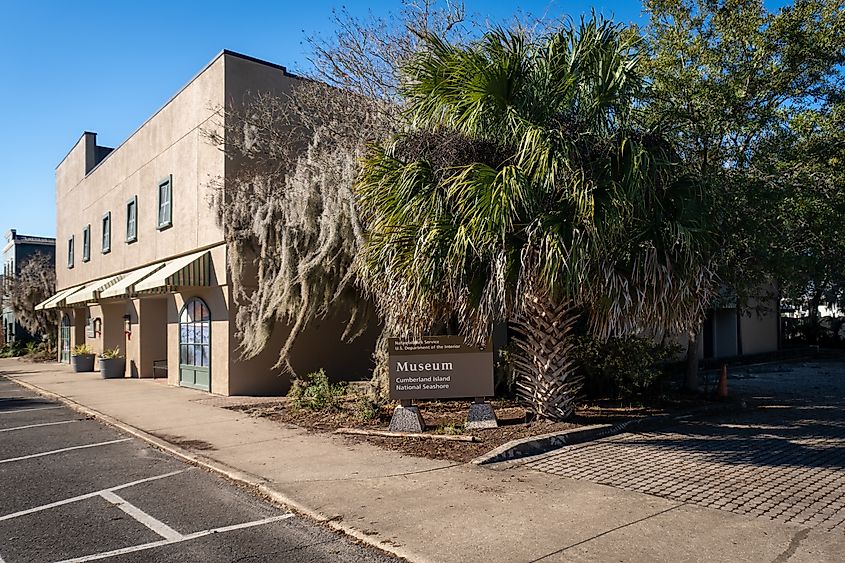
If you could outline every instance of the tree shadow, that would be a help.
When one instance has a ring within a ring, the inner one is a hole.
[[[836,470],[845,469],[845,404],[841,403],[792,405],[781,407],[769,405],[754,411],[730,417],[685,422],[658,431],[630,434],[618,442],[630,446],[692,454],[711,462],[732,465],[751,465],[759,467],[825,468]]]
[[[8,398],[4,398],[0,397],[0,412],[11,411],[49,406],[54,406],[57,404],[46,399],[34,397],[32,398],[18,398],[14,397]]]

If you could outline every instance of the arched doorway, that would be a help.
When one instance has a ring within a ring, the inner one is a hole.
[[[187,301],[180,312],[179,323],[180,346],[179,351],[179,383],[183,386],[210,391],[210,310],[202,299],[195,297]]]
[[[71,324],[68,314],[63,314],[60,325],[60,337],[59,341],[60,351],[60,362],[65,363],[70,363]]]

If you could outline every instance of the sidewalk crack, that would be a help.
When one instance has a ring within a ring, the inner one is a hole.
[[[546,554],[530,561],[529,563],[534,563],[562,553],[570,549],[591,541],[616,531],[667,513],[685,505],[685,503],[679,503],[679,504],[650,515],[605,531],[583,540]]]
[[[456,463],[448,465],[419,470],[383,475],[377,475],[365,477],[350,477],[319,479],[307,479],[292,481],[294,483],[309,483],[332,482],[361,481],[365,481],[398,477],[406,477],[449,469],[461,466],[467,464],[461,463]]]

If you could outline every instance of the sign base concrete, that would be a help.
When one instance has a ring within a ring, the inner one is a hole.
[[[497,428],[498,424],[494,410],[491,404],[487,402],[473,402],[470,407],[465,424],[465,429],[478,429]]]
[[[389,431],[400,432],[415,432],[420,433],[424,431],[425,427],[425,423],[419,411],[418,407],[414,406],[408,406],[400,405],[395,408],[389,427]]]

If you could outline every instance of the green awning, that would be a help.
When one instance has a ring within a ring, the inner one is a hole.
[[[123,274],[113,276],[93,281],[86,285],[80,290],[75,292],[66,299],[66,304],[80,304],[97,301],[100,296],[100,292],[110,287],[121,280],[125,276]]]
[[[43,302],[36,305],[35,310],[46,310],[64,306],[66,298],[86,286],[84,284],[61,290]]]
[[[175,291],[183,287],[206,287],[211,285],[211,259],[209,249],[199,252],[173,259],[166,262],[163,267],[135,285],[135,292]]]
[[[165,266],[165,262],[160,262],[155,264],[149,265],[127,273],[123,278],[113,285],[100,293],[100,299],[118,297],[131,297],[136,291],[135,286],[139,282],[158,270]]]

